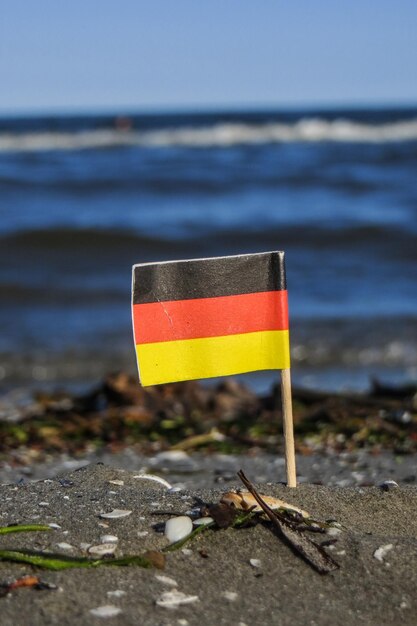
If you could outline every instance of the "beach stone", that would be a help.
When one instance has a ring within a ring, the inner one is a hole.
[[[180,450],[170,450],[168,451],[160,452],[150,459],[150,465],[155,469],[160,470],[164,470],[164,469],[180,471],[186,473],[195,471],[197,466],[196,462],[185,452]]]
[[[183,539],[191,533],[193,529],[193,525],[192,521],[189,517],[185,516],[180,516],[171,518],[166,522],[165,527],[165,535],[170,543],[174,543]]]

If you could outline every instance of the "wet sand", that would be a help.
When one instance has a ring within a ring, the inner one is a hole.
[[[338,542],[326,548],[341,567],[335,572],[322,577],[295,554],[265,524],[250,528],[209,531],[194,539],[181,550],[167,555],[165,571],[130,566],[56,572],[36,570],[43,581],[56,584],[59,590],[20,589],[0,599],[2,626],[34,626],[107,623],[116,625],[173,626],[225,624],[248,625],[275,624],[348,625],[415,624],[417,576],[417,488],[404,484],[387,491],[377,487],[333,487],[303,484],[294,491],[275,483],[257,485],[263,493],[280,497],[301,507],[320,519],[336,519],[346,529],[333,537]],[[0,537],[1,548],[28,548],[82,556],[81,544],[98,544],[103,533],[116,535],[119,539],[116,556],[163,548],[168,540],[153,528],[171,515],[187,512],[195,505],[195,496],[206,502],[216,502],[224,490],[238,485],[238,479],[208,490],[198,488],[170,493],[160,484],[134,478],[135,473],[102,465],[92,465],[66,475],[64,480],[54,479],[20,486],[10,485],[0,487],[2,504],[1,523],[55,523],[62,528],[46,533],[25,533]],[[175,584],[156,578],[161,575],[174,579],[177,591],[199,598],[174,610],[157,606],[156,601]],[[31,566],[1,562],[0,581],[10,581],[34,571]],[[132,510],[131,514],[123,519],[103,520],[98,515],[116,508]],[[111,604],[121,611],[113,617],[98,617],[89,611]],[[374,557],[375,550],[388,545],[392,546],[381,561]],[[56,546],[63,543],[73,546],[72,552]],[[252,567],[249,559],[259,559],[260,567]],[[322,535],[313,535],[317,542],[330,538]],[[108,481],[124,481],[119,485]]]

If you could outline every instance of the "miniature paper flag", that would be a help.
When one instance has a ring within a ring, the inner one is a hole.
[[[260,370],[288,368],[290,364],[287,295],[283,252],[264,253],[169,262],[140,264],[133,266],[132,299],[133,326],[140,381],[143,386],[187,380],[231,375]]]

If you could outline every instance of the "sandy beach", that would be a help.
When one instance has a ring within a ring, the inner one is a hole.
[[[23,564],[0,562],[1,581],[10,582],[24,575],[36,573],[44,583],[57,585],[57,590],[18,589],[2,598],[2,625],[97,624],[103,622],[119,625],[153,625],[272,624],[408,624],[415,624],[416,601],[417,526],[416,522],[417,488],[408,486],[391,487],[388,491],[378,487],[346,488],[304,484],[292,491],[281,485],[269,483],[256,486],[263,494],[276,496],[301,507],[320,520],[336,520],[342,526],[328,534],[313,535],[314,541],[331,543],[325,549],[340,564],[340,570],[321,576],[280,540],[267,523],[240,529],[210,530],[190,540],[181,550],[167,554],[164,571],[133,566],[45,571]],[[167,538],[159,531],[169,517],[189,512],[196,504],[217,502],[226,488],[168,491],[163,485],[134,477],[135,473],[95,464],[55,479],[21,485],[1,486],[2,508],[2,525],[17,523],[43,523],[56,525],[52,531],[12,534],[0,538],[2,550],[23,548],[72,556],[85,556],[88,546],[100,544],[102,535],[117,536],[116,557],[142,553],[146,550],[162,550],[167,544]],[[193,599],[175,609],[163,607],[163,594],[174,589]],[[115,509],[132,511],[122,519],[102,519],[100,515]],[[237,478],[228,483],[227,490],[240,485]],[[113,617],[100,617],[100,611],[109,612]]]

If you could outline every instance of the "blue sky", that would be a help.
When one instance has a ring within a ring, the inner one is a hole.
[[[417,4],[414,0],[349,0],[211,0],[205,3],[194,0],[74,0],[67,2],[52,0],[3,2],[0,14],[0,112],[90,109],[151,109],[236,106],[286,106],[291,105],[417,103],[417,47],[415,35]]]

